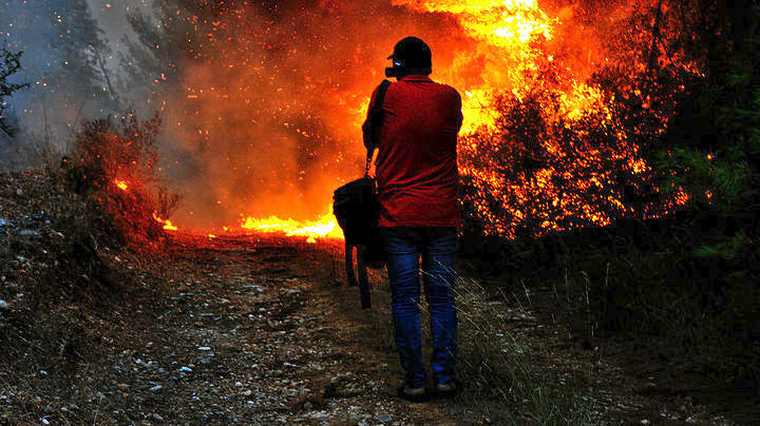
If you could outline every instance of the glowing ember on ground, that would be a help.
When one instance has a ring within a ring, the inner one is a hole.
[[[129,187],[127,183],[127,182],[124,181],[117,178],[114,181],[114,183],[117,187],[118,188],[123,191],[127,191]]]
[[[171,232],[175,232],[179,230],[179,228],[173,224],[171,220],[161,218],[158,214],[154,212],[153,215],[153,219],[157,222],[163,225],[163,229],[166,231]]]

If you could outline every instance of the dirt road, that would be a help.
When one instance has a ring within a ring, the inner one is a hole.
[[[59,336],[64,349],[52,356],[46,347],[19,357],[14,374],[23,371],[23,379],[0,380],[0,420],[38,424],[266,424],[284,423],[329,424],[373,424],[444,423],[435,405],[411,407],[393,397],[397,379],[395,363],[387,354],[362,344],[367,327],[347,317],[345,312],[359,306],[352,290],[334,291],[331,251],[307,246],[285,246],[274,240],[231,239],[211,241],[178,241],[165,256],[114,258],[110,261],[131,275],[132,284],[103,309],[81,313],[78,323],[72,325],[72,336]]]

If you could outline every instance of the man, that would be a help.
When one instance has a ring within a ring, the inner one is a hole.
[[[375,136],[377,143],[376,177],[380,207],[379,223],[388,257],[388,269],[392,291],[392,306],[396,343],[406,378],[398,393],[402,398],[416,402],[428,399],[426,370],[423,363],[419,304],[420,298],[420,256],[422,260],[422,277],[430,310],[433,347],[432,365],[433,393],[442,398],[457,394],[458,386],[455,376],[455,360],[457,344],[457,320],[452,289],[455,278],[454,261],[457,248],[457,228],[460,223],[457,196],[458,175],[457,168],[457,135],[462,124],[461,97],[452,87],[434,82],[428,77],[432,72],[432,55],[429,46],[419,38],[409,36],[397,44],[392,55],[393,66],[385,74],[398,80],[387,88],[382,108],[382,123]],[[364,127],[365,132],[374,131],[368,120]],[[375,101],[377,89],[369,106],[371,112]]]

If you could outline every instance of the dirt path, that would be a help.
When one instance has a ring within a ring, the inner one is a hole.
[[[391,381],[385,383],[376,368],[385,364],[357,346],[356,326],[347,322],[335,311],[335,302],[317,278],[326,276],[325,265],[319,254],[308,247],[279,246],[276,242],[219,241],[204,249],[178,247],[173,254],[174,270],[161,275],[176,278],[166,288],[164,312],[155,319],[158,326],[155,349],[141,352],[145,382],[162,365],[168,372],[148,383],[163,387],[155,392],[163,401],[160,417],[173,423],[179,420],[227,423],[366,423],[370,424],[427,423],[437,419],[434,410],[414,411],[393,397]]]
[[[394,397],[395,371],[388,367],[387,355],[360,346],[362,327],[341,314],[335,304],[349,302],[334,299],[325,281],[332,274],[322,253],[305,246],[298,247],[279,245],[276,241],[218,240],[211,243],[178,242],[167,255],[148,259],[137,257],[112,259],[132,275],[138,286],[110,308],[83,316],[80,327],[87,330],[69,346],[71,354],[54,360],[41,352],[37,360],[18,361],[25,379],[0,381],[0,421],[58,424],[439,424],[446,423],[434,405],[410,407]],[[49,368],[34,368],[47,360]]]

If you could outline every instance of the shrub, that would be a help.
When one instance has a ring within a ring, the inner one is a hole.
[[[169,217],[178,204],[180,197],[161,186],[156,139],[161,123],[157,115],[142,123],[134,114],[130,113],[121,117],[119,125],[115,125],[112,119],[97,120],[85,123],[75,139],[71,158],[64,158],[63,167],[74,190],[95,200],[108,216],[122,241],[136,248],[148,247],[164,239],[164,219]]]

